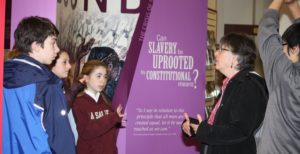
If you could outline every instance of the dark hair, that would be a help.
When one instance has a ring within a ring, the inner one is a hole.
[[[255,45],[254,41],[245,35],[244,34],[230,33],[230,34],[223,36],[220,41],[220,45],[225,45],[229,47],[231,52],[236,55],[238,55],[237,62],[238,60],[237,69],[241,70],[246,69],[248,69],[253,70],[255,66],[255,62],[257,51],[256,45]]]
[[[102,61],[108,65],[110,64],[108,63],[113,63],[111,64],[115,65],[119,62],[119,58],[117,54],[114,49],[113,49],[109,47],[96,47],[92,48],[88,58],[88,60],[96,59]]]
[[[79,74],[79,78],[82,78],[84,74],[85,75],[90,75],[97,67],[101,66],[105,68],[107,71],[107,65],[105,63],[98,60],[90,60],[86,62],[83,67],[80,76]]]
[[[56,27],[49,19],[41,17],[35,16],[31,16],[29,17],[23,18],[18,25],[14,33],[14,36],[16,48],[18,48],[20,52],[28,54],[31,50],[31,46],[33,42],[36,42],[42,45],[43,48],[43,43],[47,38],[49,36],[56,36],[60,33]]]
[[[282,36],[282,40],[286,42],[288,46],[288,48],[291,48],[295,46],[300,45],[300,23],[298,22],[299,23],[295,23],[288,27],[285,32],[284,32]],[[288,55],[290,51],[291,50],[288,50]]]

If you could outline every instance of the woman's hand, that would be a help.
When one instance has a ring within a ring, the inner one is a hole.
[[[186,135],[187,134],[189,136],[191,136],[190,129],[190,122],[189,115],[186,113],[182,114],[184,115],[186,121],[183,123],[182,128]]]
[[[196,133],[198,129],[199,125],[198,124],[195,124],[191,123],[190,125],[194,131]],[[198,115],[197,113],[197,118],[199,122],[199,124],[202,122],[202,118],[199,113]]]
[[[192,128],[194,132],[197,132],[199,125],[202,121],[202,116],[201,118],[200,114],[197,114],[197,117],[199,124],[194,124],[190,122],[190,119],[188,114],[186,113],[184,113],[184,117],[186,121],[182,124],[182,128],[185,134],[189,135],[187,136],[192,136],[191,131],[190,133],[190,128]]]

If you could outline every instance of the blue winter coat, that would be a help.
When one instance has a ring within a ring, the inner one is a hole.
[[[15,59],[4,62],[4,77],[3,100],[3,115],[2,124],[3,130],[2,134],[3,144],[2,154],[9,154],[28,153],[32,154],[51,153],[66,154],[75,154],[75,147],[74,138],[71,130],[66,112],[67,110],[66,101],[62,89],[62,81],[43,65],[30,57],[25,55],[22,55]]]

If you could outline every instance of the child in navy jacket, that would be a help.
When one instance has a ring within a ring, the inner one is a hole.
[[[32,16],[22,19],[14,33],[15,41],[15,49],[21,54],[15,58],[5,62],[4,66],[3,113],[2,125],[3,129],[2,134],[3,146],[2,153],[28,153],[32,154],[49,153],[70,154],[75,153],[75,148],[74,139],[68,123],[68,119],[66,115],[66,111],[65,98],[61,88],[61,82],[45,65],[51,64],[59,51],[57,44],[57,39],[58,31],[54,24],[48,19],[42,17]]]

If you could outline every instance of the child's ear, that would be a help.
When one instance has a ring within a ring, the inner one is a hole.
[[[89,76],[87,75],[83,75],[83,80],[84,78],[85,83],[89,81]]]
[[[38,52],[40,49],[40,44],[38,44],[35,40],[31,45],[31,52],[34,53]]]

